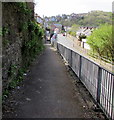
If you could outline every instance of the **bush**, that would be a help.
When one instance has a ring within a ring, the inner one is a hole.
[[[73,24],[69,32],[68,33],[72,36],[76,37],[76,31],[78,30],[79,26],[80,25]]]
[[[72,36],[76,37],[76,32],[71,31],[67,32]]]
[[[92,35],[87,38],[88,40],[87,42],[90,46],[93,52],[93,53],[97,53],[99,56],[103,57],[107,57],[109,59],[114,61],[114,55],[113,57],[114,53],[113,55],[114,51],[114,42],[112,40],[112,25],[104,24],[106,25],[102,25],[97,29],[93,31]]]
[[[44,47],[43,44],[42,40],[44,36],[44,31],[42,27],[35,22],[34,21],[30,21],[28,25],[29,34],[30,33],[32,33],[28,36],[32,39],[28,39],[30,40],[24,42],[22,48],[22,52],[23,50],[22,54],[26,63],[27,63],[28,60],[28,65],[30,61],[31,63],[31,61],[39,52],[43,50]],[[26,56],[27,60],[26,62],[25,58]]]
[[[81,41],[83,41],[81,40],[86,38],[86,36],[87,35],[83,34],[79,36],[79,40]]]

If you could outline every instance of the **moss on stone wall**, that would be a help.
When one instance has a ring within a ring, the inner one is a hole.
[[[32,61],[35,57],[37,55],[44,49],[42,41],[44,35],[44,31],[42,27],[35,22],[34,17],[34,3],[27,3],[11,2],[5,3],[7,2],[3,3],[2,2],[3,12],[3,20],[2,33],[0,33],[1,34],[3,39],[2,44],[3,42],[3,65],[2,63],[3,71],[3,90],[8,89],[9,85],[12,89],[22,78],[23,74],[26,70]]]

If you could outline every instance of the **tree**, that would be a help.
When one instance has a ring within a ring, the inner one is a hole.
[[[92,35],[87,38],[88,39],[87,42],[90,46],[93,52],[98,54],[99,56],[103,57],[107,57],[109,59],[114,61],[114,42],[111,40],[113,40],[112,37],[112,25],[106,24],[104,25],[102,25],[97,29],[93,31]]]
[[[76,37],[76,31],[79,29],[79,25],[75,24],[74,23],[68,33],[73,36]]]
[[[71,30],[75,32],[79,29],[79,25],[75,24],[73,24],[71,28]]]

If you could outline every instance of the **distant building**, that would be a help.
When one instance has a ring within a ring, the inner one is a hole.
[[[34,16],[38,24],[44,25],[43,24],[43,18],[41,18],[38,14],[34,14],[36,15]]]
[[[62,29],[62,25],[60,24],[52,24],[51,26],[51,30],[55,30],[57,27],[59,31]]]
[[[57,21],[56,17],[54,16],[53,16],[50,18],[50,21],[54,21],[52,22]]]
[[[45,21],[48,22],[49,20],[49,18],[45,18]]]
[[[80,35],[90,36],[94,29],[96,29],[96,27],[80,27],[78,31],[76,33],[78,39]]]
[[[87,37],[90,36],[94,29],[96,29],[96,27],[80,27],[78,31],[76,33],[77,38],[79,39],[79,36],[84,35]],[[86,49],[90,49],[90,47],[87,43],[87,39],[85,38],[86,39],[82,39],[81,43],[81,47],[85,48]]]
[[[47,22],[44,22],[44,28],[48,28],[49,26]]]
[[[55,24],[53,25],[57,28],[62,28],[62,25],[60,24]]]

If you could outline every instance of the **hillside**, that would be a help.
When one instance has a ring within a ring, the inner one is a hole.
[[[59,23],[65,26],[72,26],[73,24],[77,24],[81,26],[99,26],[100,24],[109,23],[111,24],[112,18],[112,13],[110,12],[96,11],[92,11],[88,13],[84,13],[78,14],[73,13],[70,15],[66,15],[64,14],[60,16],[61,15],[49,17],[45,17],[45,19],[49,24],[54,23]]]

